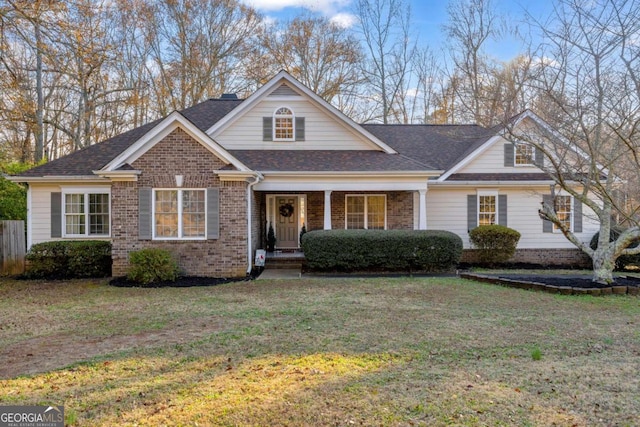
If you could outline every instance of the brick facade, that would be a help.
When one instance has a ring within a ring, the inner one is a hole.
[[[247,263],[247,239],[246,182],[221,182],[213,171],[221,168],[226,165],[208,150],[180,129],[176,129],[132,164],[135,169],[142,171],[137,182],[113,182],[112,187],[112,206],[113,276],[123,276],[127,273],[129,252],[145,248],[161,248],[169,250],[176,257],[180,268],[184,274],[194,276],[225,277],[240,277],[246,275]],[[138,189],[143,187],[160,188],[176,188],[175,175],[183,175],[183,188],[220,188],[220,238],[213,240],[172,241],[148,240],[140,240],[138,232]]]
[[[577,249],[517,249],[515,255],[505,264],[526,264],[534,266],[551,267],[592,268],[592,261],[586,254]],[[476,251],[472,249],[468,249],[463,251],[461,262],[471,264],[478,262]]]

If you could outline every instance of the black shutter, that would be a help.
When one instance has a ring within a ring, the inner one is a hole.
[[[51,195],[51,238],[58,238],[62,237],[62,192],[52,192]]]
[[[152,240],[152,189],[150,188],[144,187],[139,189],[139,203],[138,207],[139,213],[139,239],[144,240]]]
[[[573,198],[574,203],[573,210],[574,208],[573,219],[573,233],[581,233],[583,228],[582,203],[578,199]]]
[[[263,141],[272,141],[273,139],[273,121],[272,117],[263,117]]]
[[[552,222],[547,220],[543,220],[543,233],[552,233],[553,231],[553,224]],[[553,196],[549,194],[550,195],[543,195],[543,202],[544,204],[550,206],[553,210],[554,206],[554,203]]]
[[[534,164],[540,168],[544,167],[544,154],[542,150],[538,147],[535,147],[535,155]]]
[[[207,188],[207,239],[219,239],[220,229],[219,188]]]
[[[504,166],[507,167],[514,167],[514,144],[510,143],[506,143],[508,144],[504,144]]]
[[[467,211],[468,231],[469,231],[477,227],[477,195],[467,195]]]
[[[298,141],[304,141],[305,139],[305,118],[303,117],[296,117],[295,120],[295,140]]]
[[[507,226],[507,195],[499,195],[498,198],[498,224],[500,225]]]

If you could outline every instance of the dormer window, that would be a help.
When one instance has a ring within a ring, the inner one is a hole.
[[[273,117],[273,141],[293,141],[295,133],[294,122],[294,114],[289,108],[281,107],[276,110]]]
[[[305,141],[305,117],[295,116],[294,112],[289,107],[278,107],[271,117],[263,117],[263,141]]]
[[[514,161],[515,165],[520,166],[529,166],[534,164],[535,150],[533,146],[529,144],[523,143],[515,143],[515,157]]]

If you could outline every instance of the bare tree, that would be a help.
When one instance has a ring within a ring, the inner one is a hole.
[[[29,156],[29,160],[39,161],[44,157],[45,135],[44,113],[45,107],[43,83],[44,75],[44,58],[52,40],[50,24],[57,11],[64,10],[66,5],[40,0],[29,2],[19,2],[11,0],[5,0],[0,7],[2,18],[3,39],[2,48],[2,64],[7,72],[14,90],[19,88],[25,97],[19,100],[14,97],[14,107],[28,107],[21,112],[29,111],[33,113],[23,117],[30,133],[34,134],[35,144],[33,151],[33,157]],[[35,101],[30,94],[24,91],[25,86],[33,89]],[[31,79],[36,80],[31,86]],[[31,53],[22,51],[28,49]],[[10,115],[11,111],[4,111]]]
[[[413,62],[413,68],[416,81],[416,94],[412,108],[413,114],[410,122],[417,122],[426,124],[435,122],[434,114],[436,105],[436,97],[439,89],[443,83],[443,76],[437,59],[432,50],[427,47],[417,50]]]
[[[363,55],[358,40],[344,28],[337,25],[322,17],[300,16],[279,26],[263,28],[260,38],[264,49],[263,58],[268,65],[263,70],[263,79],[279,69],[286,70],[324,99],[330,102],[341,93],[352,91],[354,86],[359,84],[361,80],[359,72]]]
[[[236,92],[240,87],[240,83],[233,80],[240,74],[234,71],[243,58],[248,55],[250,45],[259,24],[259,18],[254,10],[241,4],[236,0],[186,0],[182,1],[162,0],[155,4],[153,18],[148,23],[152,41],[151,56],[153,61],[150,71],[156,76],[153,87],[160,114],[164,115],[173,110],[182,109],[208,98],[218,96],[224,92]]]
[[[636,188],[640,178],[640,133],[640,45],[636,42],[640,29],[640,3],[636,0],[599,0],[586,4],[578,0],[562,0],[557,3],[552,21],[536,24],[545,37],[545,44],[541,47],[538,65],[541,71],[535,79],[540,100],[544,102],[545,118],[554,128],[536,136],[521,130],[513,136],[518,139],[528,141],[546,154],[544,170],[556,181],[558,190],[588,208],[584,212],[593,212],[593,219],[600,224],[598,245],[595,250],[581,240],[564,216],[558,214],[554,198],[548,198],[539,211],[540,217],[553,223],[573,244],[592,258],[594,282],[611,283],[616,259],[621,256],[640,253],[640,247],[630,248],[633,243],[640,241],[640,218],[637,205],[626,203],[628,199],[618,196],[626,181],[632,182]],[[626,228],[614,241],[608,242],[615,218],[624,222]]]
[[[358,0],[356,4],[356,13],[359,19],[359,26],[364,45],[367,52],[367,57],[363,71],[373,93],[373,98],[377,99],[380,105],[379,117],[384,123],[388,123],[393,114],[394,103],[398,102],[397,96],[406,88],[407,76],[415,48],[415,42],[411,41],[410,26],[410,8],[401,0]]]
[[[493,123],[495,119],[491,106],[495,104],[489,87],[495,87],[494,78],[496,74],[497,64],[486,55],[485,48],[488,41],[496,38],[501,34],[502,28],[501,20],[495,11],[491,0],[452,0],[447,7],[449,21],[444,27],[450,49],[453,68],[450,79],[461,82],[450,87],[454,91],[457,108],[456,121],[473,122],[485,126]]]

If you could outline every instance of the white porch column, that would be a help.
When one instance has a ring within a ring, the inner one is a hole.
[[[419,194],[419,223],[418,230],[427,230],[427,222],[426,201],[426,197],[427,189],[422,190],[418,190]]]
[[[325,190],[324,211],[324,229],[327,230],[331,230],[332,226],[331,225],[331,195],[332,191],[330,190]]]

